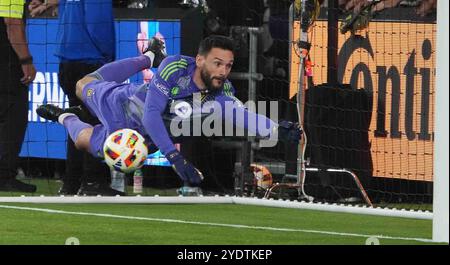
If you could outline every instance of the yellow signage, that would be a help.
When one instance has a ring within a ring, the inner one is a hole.
[[[433,150],[435,75],[435,62],[436,24],[397,22],[371,22],[368,29],[360,36],[353,37],[349,34],[340,34],[338,48],[339,57],[338,78],[339,82],[350,84],[356,88],[364,88],[373,93],[373,109],[369,137],[374,168],[373,175],[377,177],[382,177],[424,181],[433,181]],[[313,65],[313,76],[315,84],[327,83],[327,21],[319,21],[315,24],[311,40],[312,45],[310,53]],[[297,93],[298,85],[298,70],[299,60],[292,46],[292,57],[290,91],[291,98]],[[294,41],[299,38],[298,21],[294,27]]]

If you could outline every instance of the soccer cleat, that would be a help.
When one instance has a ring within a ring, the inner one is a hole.
[[[202,191],[200,187],[196,187],[184,186],[176,190],[178,195],[187,196],[200,196],[202,195]]]
[[[0,180],[0,191],[20,192],[25,192],[32,193],[36,192],[36,188],[37,189],[35,185],[25,183],[18,180],[14,178],[10,179]]]
[[[58,195],[76,195],[80,187],[80,186],[79,182],[78,185],[74,184],[67,184],[65,181],[60,189],[59,188]]]
[[[86,121],[87,118],[88,120],[88,113],[80,106],[76,106],[65,109],[63,109],[55,105],[49,104],[45,104],[40,106],[39,106],[36,111],[37,114],[42,118],[56,122],[58,122],[58,119],[62,114],[67,113],[71,113],[77,115],[82,121]]]
[[[117,195],[122,196],[126,196],[126,193],[110,188],[108,184],[106,183],[96,183],[98,182],[91,183],[84,182],[81,186],[77,194],[77,195],[82,196],[99,196],[97,195],[106,196],[115,196]]]
[[[146,49],[143,52],[143,54],[148,54],[146,53],[151,52],[154,56],[154,58],[152,62],[152,67],[157,68],[161,63],[167,56],[167,54],[165,50],[165,43],[161,40],[155,37],[154,37],[148,41],[148,45]]]

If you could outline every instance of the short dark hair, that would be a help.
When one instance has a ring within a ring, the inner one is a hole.
[[[202,40],[199,46],[198,53],[200,55],[206,55],[214,48],[220,48],[220,49],[232,51],[234,54],[235,50],[234,43],[232,39],[228,37],[220,35],[212,35]]]

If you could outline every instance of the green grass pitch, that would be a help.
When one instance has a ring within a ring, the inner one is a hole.
[[[161,205],[151,204],[142,205],[130,204],[34,204],[0,203],[0,245],[64,245],[67,238],[74,237],[79,239],[81,245],[260,245],[364,245],[369,237],[377,237],[381,244],[399,244],[403,245],[432,244],[428,242],[432,234],[432,221],[401,218],[396,218],[351,214],[267,207],[224,204]],[[38,186],[38,192],[32,196],[43,194],[54,195],[60,184],[53,181],[33,180]],[[174,190],[163,190],[162,195],[175,195]],[[21,194],[4,192],[0,196],[17,196]],[[156,191],[147,188],[144,195],[150,195]],[[48,213],[47,209],[61,211]],[[38,208],[37,212],[27,208]],[[11,206],[19,208],[6,208]]]
[[[253,206],[231,205],[119,205],[103,204],[66,205],[44,204],[9,204],[1,203],[1,205],[60,210],[64,213],[51,213],[17,209],[0,208],[2,219],[0,223],[0,244],[48,244],[57,245],[64,244],[68,237],[77,237],[82,245],[139,245],[143,244],[160,245],[182,245],[186,244],[215,245],[251,244],[271,245],[340,244],[363,245],[370,236],[388,236],[394,239],[379,238],[380,244],[427,244],[427,242],[399,238],[431,238],[431,221],[346,214]],[[93,214],[107,214],[108,216],[98,216]],[[84,213],[89,215],[78,215],[73,213]],[[123,219],[138,217],[145,219]]]

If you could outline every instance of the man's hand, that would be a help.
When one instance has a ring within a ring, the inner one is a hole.
[[[302,134],[302,130],[300,128],[298,123],[294,123],[289,121],[280,121],[277,129],[278,131],[278,139],[285,142],[289,142],[298,143],[301,139]]]
[[[24,75],[21,79],[21,81],[23,84],[28,85],[35,79],[36,74],[36,70],[33,64],[25,64],[23,65],[22,66],[22,70],[24,74]]]
[[[44,1],[42,0],[34,0],[30,1],[30,3],[28,7],[29,11],[30,11],[39,6],[43,4]]]
[[[349,11],[352,10],[354,14],[355,13],[359,13],[361,10],[361,9],[370,4],[370,1],[366,0],[352,0],[348,1],[344,0],[339,0],[339,5],[343,6],[345,10]]]
[[[437,0],[423,0],[417,8],[416,13],[421,16],[423,17],[427,15],[437,8]]]
[[[172,167],[175,171],[185,183],[186,186],[198,186],[204,178],[202,173],[190,163],[176,150],[168,153],[166,157],[172,165]]]
[[[381,11],[385,9],[392,8],[398,6],[402,0],[384,0],[373,6],[372,10],[373,12],[377,12]]]
[[[40,15],[49,9],[52,9],[52,15],[55,16],[57,15],[57,11],[56,7],[58,3],[58,0],[49,1],[46,3],[45,4],[43,0],[32,0],[28,6],[28,9],[31,17],[35,17]]]
[[[44,1],[38,0],[32,0],[29,5],[28,8],[31,18],[37,16],[41,14],[47,10],[47,5],[42,2]]]

